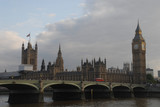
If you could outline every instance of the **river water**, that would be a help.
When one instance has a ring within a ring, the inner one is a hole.
[[[8,95],[0,95],[0,107],[160,107],[160,98],[138,98],[116,99],[107,99],[91,100],[80,100],[64,101],[54,101],[52,100],[52,96],[45,96],[44,101],[44,103],[25,104],[8,104],[7,99],[8,101]]]

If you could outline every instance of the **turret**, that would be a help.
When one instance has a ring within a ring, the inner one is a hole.
[[[24,46],[24,41],[22,44],[22,49],[23,51],[25,47]]]
[[[92,59],[92,65],[94,68],[94,61]]]
[[[101,62],[101,58],[99,56],[99,64]]]
[[[86,62],[88,65],[88,59],[86,57]]]
[[[58,57],[62,57],[61,47],[59,43],[59,46]]]
[[[45,63],[43,58],[41,66],[41,71],[45,71]]]
[[[38,46],[36,42],[35,47],[36,52],[38,50]]]
[[[51,69],[51,62],[49,62],[47,66],[47,71],[50,71]]]
[[[81,59],[81,67],[83,64],[83,59]]]
[[[133,41],[137,41],[144,40],[144,38],[142,36],[142,29],[141,31],[139,24],[139,20],[137,26],[137,27],[135,31],[135,36],[133,40]]]
[[[31,49],[32,47],[31,43],[29,41],[28,43],[28,49]]]
[[[22,47],[21,58],[21,64],[25,63],[24,62],[24,50],[25,46],[24,48],[24,43],[22,43]]]
[[[142,35],[142,29],[141,31],[139,24],[139,20],[137,26],[137,27],[135,31],[136,35]]]
[[[106,57],[104,60],[105,66],[106,64]]]
[[[55,66],[58,67],[59,67],[61,73],[62,72],[64,71],[64,65],[62,55],[61,48],[60,44],[59,46],[58,57],[57,57]]]

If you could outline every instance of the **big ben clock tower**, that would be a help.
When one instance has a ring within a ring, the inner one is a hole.
[[[135,32],[135,36],[132,42],[132,48],[133,64],[133,83],[145,83],[146,81],[146,60],[145,56],[146,52],[146,44],[144,38],[142,36],[142,32],[139,25],[139,21]]]

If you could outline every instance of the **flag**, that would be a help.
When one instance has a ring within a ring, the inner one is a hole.
[[[25,37],[30,37],[30,32],[29,34]]]

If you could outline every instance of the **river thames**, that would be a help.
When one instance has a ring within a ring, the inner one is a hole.
[[[7,102],[8,98],[8,95],[0,95],[0,107],[159,107],[160,105],[160,98],[135,98],[119,99],[106,99],[90,100],[80,100],[64,101],[53,101],[51,96],[48,96],[48,95],[44,97],[44,103],[25,104],[10,104]]]

